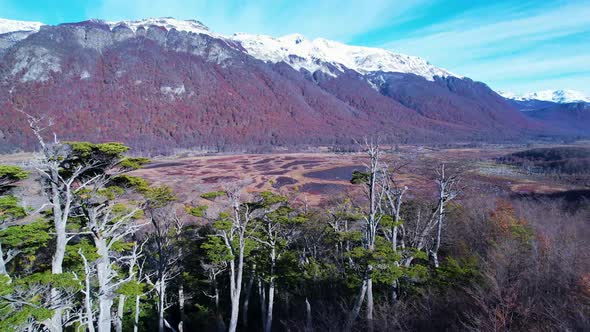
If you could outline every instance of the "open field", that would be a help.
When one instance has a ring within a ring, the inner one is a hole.
[[[345,193],[352,194],[363,189],[349,182],[353,170],[363,170],[367,160],[363,153],[304,152],[300,153],[244,154],[185,157],[168,156],[156,158],[144,168],[131,173],[145,178],[155,185],[167,185],[173,187],[183,203],[198,203],[201,194],[221,189],[224,184],[241,181],[246,183],[249,192],[277,191],[299,200],[304,200],[312,205],[321,205],[330,197]],[[461,186],[464,195],[498,196],[521,195],[558,195],[562,193],[577,192],[587,197],[590,190],[590,181],[583,179],[576,181],[566,181],[557,177],[529,174],[517,167],[498,163],[496,158],[518,151],[526,150],[526,147],[513,147],[493,146],[474,148],[460,148],[438,149],[419,146],[399,146],[385,153],[384,158],[390,166],[401,166],[395,178],[399,185],[408,186],[410,196],[430,197],[435,189],[433,169],[441,162],[463,169]],[[0,163],[19,165],[30,169],[34,155],[30,153],[0,155]],[[32,197],[40,194],[33,178],[26,181],[26,195],[34,206],[40,202]]]
[[[317,205],[335,194],[348,192],[353,193],[361,189],[349,183],[353,170],[362,170],[366,162],[365,154],[359,153],[340,154],[324,152],[322,153],[293,153],[253,154],[176,158],[172,157],[156,160],[145,168],[134,172],[156,184],[166,184],[176,189],[183,201],[191,201],[197,199],[201,193],[220,189],[225,183],[239,181],[248,182],[248,190],[253,192],[270,190],[282,192]],[[444,162],[463,170],[462,185],[464,193],[479,195],[550,194],[578,190],[589,190],[587,185],[567,183],[554,178],[530,175],[518,168],[497,163],[495,158],[520,150],[516,148],[493,147],[485,148],[435,149],[412,146],[404,146],[387,153],[384,157],[390,166],[401,166],[395,179],[399,184],[410,188],[409,194],[416,196],[428,196],[432,194],[435,185],[432,170],[437,164]]]

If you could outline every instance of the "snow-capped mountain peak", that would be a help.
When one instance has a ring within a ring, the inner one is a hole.
[[[249,54],[259,59],[275,63],[283,61],[297,70],[304,68],[311,72],[320,70],[330,74],[334,74],[327,64],[342,70],[346,67],[361,74],[378,71],[391,72],[412,73],[433,80],[434,76],[458,76],[446,70],[433,66],[423,59],[418,57],[394,53],[384,49],[347,45],[342,43],[321,38],[310,40],[299,34],[292,34],[276,38],[268,36],[237,33],[230,38],[240,43],[247,50]]]
[[[589,102],[590,102],[590,98],[580,91],[559,89],[560,90],[545,90],[534,92],[528,93],[521,95],[503,91],[497,91],[500,95],[506,98],[521,101],[534,100],[547,101],[557,103]]]
[[[22,21],[12,20],[0,18],[0,34],[2,34],[19,31],[24,32],[35,32],[39,30],[44,24],[40,22],[34,22]]]
[[[435,76],[445,77],[450,76],[461,77],[441,68],[435,67],[420,57],[394,53],[385,49],[347,45],[342,43],[321,38],[311,40],[300,34],[292,34],[279,37],[273,37],[264,35],[236,34],[228,37],[211,31],[208,27],[196,20],[181,20],[168,17],[161,18],[148,18],[139,20],[115,21],[92,20],[106,24],[112,29],[121,26],[125,26],[136,32],[140,27],[147,28],[151,26],[158,26],[170,30],[174,29],[191,33],[204,34],[216,38],[241,44],[248,54],[260,60],[276,63],[285,62],[296,70],[305,69],[311,72],[319,70],[334,76],[348,68],[363,75],[372,72],[390,72],[409,73],[424,77],[432,81]],[[0,19],[0,34],[9,32],[22,31],[27,35],[38,31],[43,24],[38,22],[25,22]]]

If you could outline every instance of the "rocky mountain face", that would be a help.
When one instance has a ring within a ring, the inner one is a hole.
[[[33,148],[35,143],[24,117],[18,110],[52,119],[54,124],[46,134],[55,133],[64,140],[122,141],[141,151],[152,152],[169,152],[175,148],[206,148],[233,149],[266,146],[288,146],[320,144],[346,144],[365,135],[378,136],[393,142],[449,142],[471,140],[503,141],[526,138],[551,129],[544,122],[524,116],[517,108],[485,85],[432,66],[420,58],[394,54],[384,50],[354,47],[324,40],[307,41],[301,36],[286,36],[282,41],[267,37],[239,35],[228,37],[216,34],[197,21],[182,21],[164,18],[129,22],[107,22],[95,20],[54,26],[40,26],[38,30],[10,31],[0,35],[0,151]]]

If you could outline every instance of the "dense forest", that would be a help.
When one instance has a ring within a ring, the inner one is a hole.
[[[129,156],[127,147],[119,143],[60,142],[44,140],[42,126],[36,118],[28,119],[38,139],[40,153],[27,170],[14,166],[0,166],[0,321],[0,331],[248,331],[471,331],[586,331],[590,329],[590,266],[588,249],[590,207],[586,203],[576,210],[566,210],[557,202],[500,199],[462,195],[461,168],[448,164],[432,165],[433,192],[428,199],[407,194],[413,188],[397,185],[396,172],[404,165],[388,164],[385,151],[371,141],[361,146],[366,156],[366,170],[354,172],[350,181],[359,188],[359,195],[336,194],[325,207],[312,207],[283,193],[247,192],[241,182],[227,183],[217,192],[203,192],[201,196],[208,204],[181,204],[171,187],[150,185],[146,180],[127,174],[150,161]],[[36,177],[43,189],[45,203],[35,208],[28,207],[16,193],[26,177]]]
[[[553,147],[551,148],[539,148],[522,151],[510,154],[501,158],[500,161],[504,163],[521,167],[533,173],[568,174],[568,175],[583,174],[590,174],[590,148],[584,147]]]

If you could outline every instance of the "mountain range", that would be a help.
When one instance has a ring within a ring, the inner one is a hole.
[[[523,94],[521,95],[503,91],[498,91],[498,93],[507,99],[519,101],[530,101],[535,100],[540,101],[544,101],[563,104],[564,103],[590,102],[590,98],[583,93],[579,91],[571,90],[561,90],[545,90]]]
[[[590,125],[590,98],[578,91],[570,90],[545,90],[537,92],[529,93],[523,95],[519,95],[503,92],[498,92],[502,95],[515,107],[521,111],[527,117],[534,120],[549,124],[552,130],[559,130],[571,136],[588,136]]]
[[[522,100],[503,97],[484,84],[437,67],[418,57],[399,54],[382,49],[353,46],[319,38],[310,41],[298,33],[277,38],[259,35],[237,34],[226,36],[213,32],[199,21],[157,18],[134,21],[115,22],[95,20],[51,26],[38,23],[0,20],[0,152],[32,148],[35,141],[20,110],[34,115],[53,119],[52,131],[60,138],[69,140],[122,141],[145,152],[168,152],[176,148],[240,149],[258,147],[346,144],[363,136],[380,136],[391,142],[426,142],[488,141],[499,142],[529,139],[540,136],[572,136],[586,133],[566,120],[539,116],[534,117],[522,111]],[[589,113],[585,105],[578,109],[584,117]],[[561,104],[547,102],[547,107]]]

